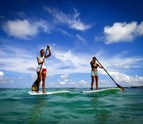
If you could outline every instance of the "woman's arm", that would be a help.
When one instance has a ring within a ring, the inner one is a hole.
[[[91,60],[90,65],[93,65],[95,61],[93,60]]]
[[[99,64],[96,65],[100,68],[104,68]]]
[[[37,57],[37,61],[39,65],[44,63],[44,59],[42,62],[39,57]]]
[[[47,58],[50,56],[51,56],[50,46],[47,46],[47,48],[49,52],[49,54],[44,57]]]

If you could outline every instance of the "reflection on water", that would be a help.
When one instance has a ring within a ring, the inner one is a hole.
[[[40,119],[43,112],[43,109],[42,108],[46,107],[48,104],[48,99],[47,99],[43,96],[34,96],[35,98],[35,102],[30,112],[29,119],[29,123],[36,123],[37,121],[38,119],[39,121],[39,117]]]
[[[95,98],[91,99],[91,103],[94,111],[95,111],[95,120],[100,124],[102,124],[108,122],[109,118],[111,117],[111,113],[110,110],[107,109],[108,103],[106,100],[102,100],[100,97],[93,97]],[[102,98],[104,99],[104,97]]]

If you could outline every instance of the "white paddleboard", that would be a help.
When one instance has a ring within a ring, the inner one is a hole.
[[[108,88],[104,89],[95,90],[85,91],[81,91],[84,93],[96,93],[110,91],[108,92],[113,91],[121,91],[121,89],[119,88]]]
[[[64,93],[68,93],[70,91],[51,91],[44,93],[41,91],[38,92],[38,93],[34,91],[29,91],[28,94],[31,95],[44,95],[57,94]]]

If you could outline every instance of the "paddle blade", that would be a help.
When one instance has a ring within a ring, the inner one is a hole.
[[[37,79],[33,84],[31,88],[33,92],[34,91],[38,91],[39,89],[38,84],[39,80]]]
[[[120,85],[116,83],[117,87],[121,89],[122,93],[124,90],[124,88],[120,86]]]

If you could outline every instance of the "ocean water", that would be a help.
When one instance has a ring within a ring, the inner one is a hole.
[[[29,89],[0,89],[0,124],[143,124],[143,88],[126,88],[124,93],[120,91],[118,92],[106,92],[102,93],[84,94],[80,92],[86,89],[52,89],[45,89],[48,91],[69,90],[71,93],[56,94],[50,95],[36,96],[32,96],[28,94]]]

